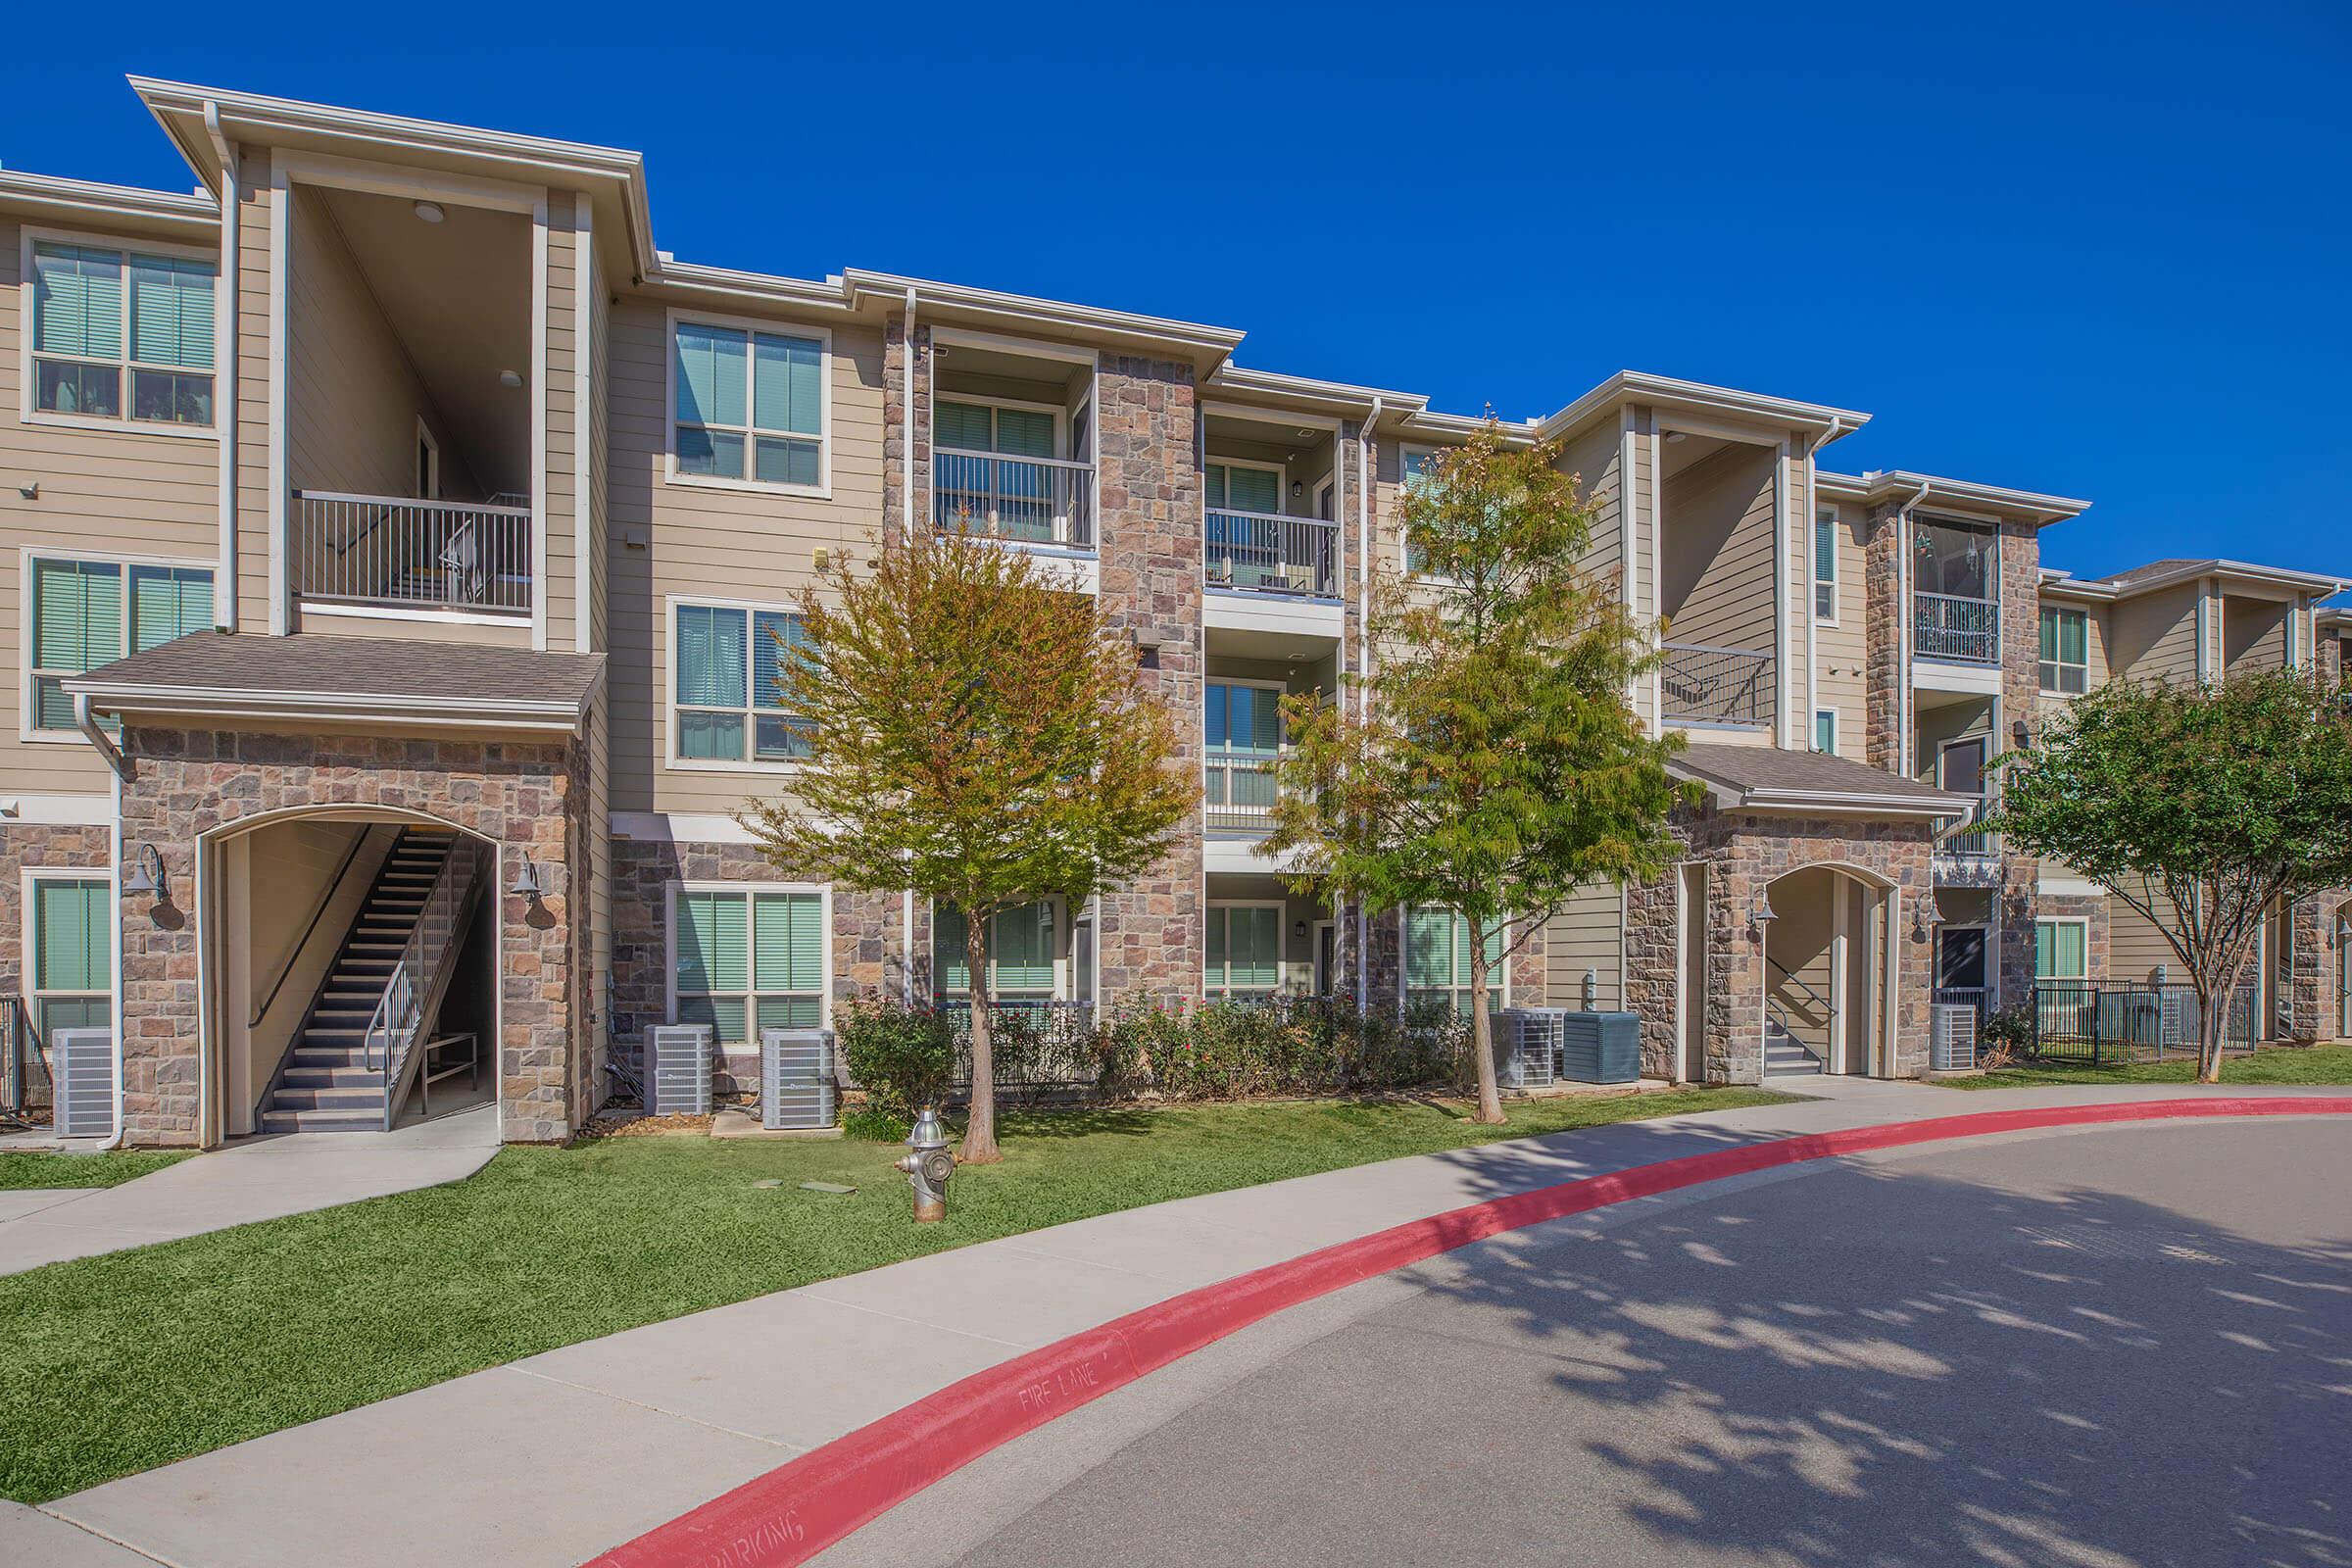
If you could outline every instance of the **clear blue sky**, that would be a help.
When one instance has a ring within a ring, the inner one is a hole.
[[[2261,6],[1449,6],[934,8],[897,3],[762,8],[756,23],[633,5],[608,24],[586,4],[521,23],[498,6],[305,5],[275,24],[207,25],[208,8],[24,6],[8,30],[17,64],[0,103],[0,161],[15,169],[184,188],[189,175],[121,79],[128,71],[639,149],[648,156],[657,242],[683,258],[806,276],[858,265],[1246,328],[1245,365],[1426,392],[1447,411],[1543,414],[1626,366],[1863,409],[1877,419],[1830,452],[1839,467],[1905,467],[2094,499],[2093,512],[2045,535],[2045,560],[2089,573],[2173,555],[2230,554],[2352,575],[2352,13],[2340,1]]]

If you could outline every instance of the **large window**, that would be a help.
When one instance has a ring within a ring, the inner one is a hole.
[[[817,1027],[823,1025],[828,945],[823,895],[815,891],[720,890],[688,887],[676,890],[671,915],[670,948],[673,969],[675,1022],[711,1024],[718,1042],[733,1044],[756,1043],[758,1029]]]
[[[124,420],[161,426],[210,428],[214,425],[215,266],[205,260],[41,239],[32,245],[31,408],[41,414],[92,420]]]
[[[1400,450],[1399,466],[1401,488],[1409,489],[1419,486],[1437,464],[1437,453],[1427,449],[1404,448]],[[1402,540],[1405,568],[1408,575],[1424,575],[1424,553],[1406,530]]]
[[[2035,923],[2035,973],[2037,981],[2067,981],[2087,979],[2087,922],[2081,918],[2038,919]]]
[[[1282,476],[1281,469],[1271,466],[1219,461],[1205,465],[1206,507],[1212,511],[1229,511],[1273,515],[1280,514]]]
[[[2039,612],[2039,682],[2042,692],[2063,695],[2079,695],[2087,691],[2087,614],[2085,611],[2044,606]]]
[[[31,617],[27,728],[34,731],[74,732],[73,703],[63,689],[63,679],[213,626],[213,573],[205,568],[34,556],[29,558]]]
[[[1468,1012],[1471,993],[1471,953],[1469,924],[1456,912],[1443,908],[1415,907],[1405,911],[1404,984],[1408,1003],[1443,999],[1458,1012]],[[1506,1005],[1506,978],[1503,972],[1501,929],[1489,932],[1485,945],[1489,970],[1489,1004],[1492,1009]]]
[[[28,880],[31,1002],[34,1028],[45,1041],[56,1029],[111,1025],[113,896],[111,883],[103,877],[35,875]]]
[[[1208,906],[1203,994],[1210,1000],[1260,1000],[1272,996],[1282,983],[1283,906],[1278,903],[1227,903]]]
[[[1812,536],[1813,615],[1817,622],[1834,625],[1838,617],[1838,517],[1835,510],[1824,510],[1817,514]]]
[[[672,760],[680,762],[731,764],[789,763],[808,756],[809,734],[806,721],[784,710],[779,679],[786,660],[807,657],[809,645],[799,615],[785,611],[720,605],[672,603],[674,691]]]
[[[1245,682],[1210,680],[1204,685],[1204,766],[1205,804],[1210,828],[1268,827],[1278,791],[1274,770],[1280,752],[1282,729],[1279,704],[1283,694],[1281,687]]]
[[[821,494],[827,484],[826,373],[830,338],[820,332],[798,333],[702,321],[677,320],[672,333],[673,458],[675,474]]]
[[[999,911],[994,917],[990,945],[990,996],[994,1003],[1043,1003],[1059,996],[1056,972],[1057,905],[1049,901]],[[952,906],[941,906],[935,910],[933,940],[935,990],[942,999],[965,997],[970,990],[965,917]]]
[[[942,448],[1042,460],[1056,458],[1055,415],[1050,410],[943,400],[938,405],[935,416],[935,443]]]

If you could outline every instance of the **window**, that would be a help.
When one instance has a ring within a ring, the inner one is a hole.
[[[2035,974],[2038,981],[2082,980],[2087,978],[2087,922],[2080,918],[2039,919],[2035,923]]]
[[[815,492],[824,490],[827,475],[826,372],[829,338],[680,319],[673,324],[673,462],[675,474]]]
[[[2087,690],[2087,612],[2081,610],[2043,607],[2039,616],[2039,684],[2044,693],[2079,696]]]
[[[1834,625],[1838,618],[1838,516],[1833,509],[1818,514],[1813,531],[1812,544],[1813,615],[1817,622]]]
[[[1815,712],[1813,749],[1817,752],[1834,756],[1838,753],[1838,712],[1834,710],[1820,710]]]
[[[1467,921],[1453,910],[1416,906],[1405,911],[1404,983],[1407,1003],[1445,1000],[1458,1012],[1467,1013],[1470,1003],[1471,973],[1470,933]],[[1507,981],[1500,967],[1503,954],[1499,925],[1486,939],[1486,955],[1489,965],[1489,1003],[1491,1009],[1506,1004]]]
[[[716,890],[682,888],[675,893],[670,933],[676,1022],[711,1024],[716,1041],[728,1044],[755,1044],[759,1028],[813,1028],[823,1025],[828,955],[824,895],[815,891]]]
[[[949,401],[941,401],[935,415],[935,442],[941,448],[1052,461],[1056,455],[1055,416],[1051,410]]]
[[[43,240],[33,243],[32,407],[40,413],[74,417],[205,428],[213,426],[215,266],[207,261]]]
[[[1411,489],[1419,485],[1436,463],[1437,453],[1428,449],[1404,448],[1400,451],[1399,465],[1402,489]],[[1403,540],[1405,569],[1408,575],[1421,575],[1423,571],[1423,554],[1415,545],[1408,531]]]
[[[1279,904],[1211,904],[1206,911],[1206,956],[1203,993],[1209,1000],[1258,1000],[1271,997],[1281,984],[1283,906]]]
[[[1044,1003],[1058,996],[1055,956],[1057,920],[1055,903],[1048,901],[1002,910],[994,916],[990,946],[990,997],[996,1003]],[[941,998],[964,997],[969,991],[965,918],[954,906],[941,905],[935,911],[933,942],[936,990]]]
[[[1281,750],[1282,727],[1279,705],[1283,692],[1276,686],[1212,680],[1205,683],[1203,724],[1205,804],[1211,828],[1267,824],[1276,799],[1275,765]]]
[[[673,761],[727,763],[790,763],[808,756],[809,732],[806,722],[783,710],[779,680],[786,658],[808,658],[809,645],[798,614],[778,610],[673,603]]]
[[[172,565],[31,557],[32,593],[29,730],[74,732],[73,703],[61,686],[64,678],[213,626],[211,570]]]
[[[31,924],[31,999],[34,1029],[44,1041],[57,1029],[111,1026],[113,894],[111,884],[102,877],[62,877],[37,875],[29,879],[27,891]]]
[[[1280,514],[1282,475],[1278,468],[1236,463],[1212,462],[1205,466],[1206,507],[1212,511],[1229,511],[1273,515]]]

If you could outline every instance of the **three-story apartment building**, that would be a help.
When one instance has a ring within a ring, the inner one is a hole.
[[[1469,956],[1450,915],[1324,906],[1289,892],[1263,841],[1285,692],[1338,692],[1369,661],[1364,618],[1374,572],[1412,570],[1397,499],[1429,458],[1478,427],[1413,394],[1243,368],[1236,330],[853,270],[812,281],[684,263],[656,246],[642,161],[627,152],[138,78],[131,85],[197,176],[190,196],[0,173],[0,608],[17,658],[0,725],[0,985],[34,1037],[81,1024],[114,1030],[119,1135],[137,1144],[201,1144],[270,1127],[385,1127],[420,1082],[480,1068],[511,1141],[564,1138],[605,1098],[605,1063],[662,1021],[707,1022],[742,1076],[762,1026],[819,1023],[860,990],[951,998],[964,983],[956,911],[820,884],[762,859],[734,816],[747,797],[791,790],[798,743],[771,677],[811,574],[889,529],[967,528],[1054,562],[1136,647],[1146,682],[1174,709],[1204,803],[1167,860],[1135,887],[998,917],[996,994],[1040,1005],[1340,990],[1369,1003],[1462,994]],[[1628,694],[1645,722],[1690,734],[1682,767],[1705,788],[1676,872],[1646,887],[1595,887],[1505,968],[1508,999],[1637,1010],[1649,1071],[1681,1080],[1756,1081],[1772,1066],[1901,1076],[1924,1070],[1936,992],[2018,997],[2047,962],[2036,920],[2098,897],[1967,830],[1991,751],[2052,700],[2049,618],[2083,604],[2099,671],[2154,656],[2139,605],[2192,584],[2210,657],[2309,659],[2341,641],[2323,580],[2210,562],[2085,585],[2042,571],[2038,536],[2084,502],[1904,472],[1834,472],[1823,454],[1868,416],[1827,405],[1623,371],[1508,436],[1560,442],[1595,510],[1592,560],[1666,645],[1663,666]],[[2256,625],[2284,595],[2293,631]],[[2126,943],[2108,918],[2084,951]]]

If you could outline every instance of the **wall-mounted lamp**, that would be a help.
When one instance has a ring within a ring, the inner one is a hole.
[[[40,484],[36,481],[29,484],[22,484],[18,486],[20,497],[25,500],[38,500]]]
[[[1305,920],[1300,919],[1294,922],[1293,932],[1294,936],[1302,939],[1308,935],[1308,925]]]
[[[1934,928],[1942,922],[1943,916],[1934,897],[1934,892],[1930,890],[1924,894],[1915,907],[1915,935],[1921,940],[1927,940],[1933,933]]]
[[[1304,492],[1303,481],[1298,479],[1292,479],[1290,487],[1290,494],[1295,499],[1302,498]]]
[[[517,371],[510,368],[501,371],[499,377],[500,383],[509,388],[518,388],[522,386],[523,382],[521,374]]]
[[[1751,929],[1760,933],[1773,921],[1778,917],[1769,901],[1768,893],[1760,893],[1751,916]]]
[[[124,897],[149,896],[157,907],[168,906],[171,900],[169,875],[159,850],[150,842],[141,844],[132,873],[120,890]]]
[[[528,857],[524,856],[515,881],[509,891],[513,895],[522,898],[536,907],[544,898],[545,889],[534,863]]]
[[[2033,742],[2033,731],[2030,723],[2024,716],[2013,719],[2012,734],[2016,748],[2021,751],[2030,750]]]

